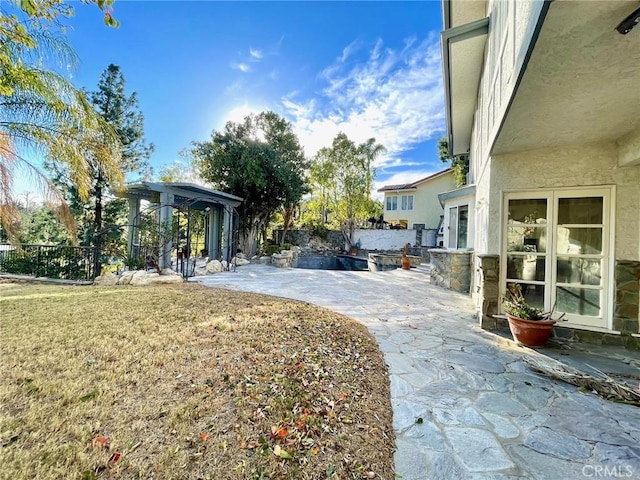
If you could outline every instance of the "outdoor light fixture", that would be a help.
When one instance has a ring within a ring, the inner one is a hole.
[[[620,34],[625,35],[633,29],[640,21],[640,8],[638,8],[627,17],[619,24],[616,27],[616,29]]]

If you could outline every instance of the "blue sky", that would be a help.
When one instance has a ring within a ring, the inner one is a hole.
[[[127,82],[127,92],[138,92],[139,105],[145,117],[145,137],[157,147],[151,161],[156,171],[178,160],[178,152],[192,142],[209,139],[212,130],[222,129],[226,120],[240,120],[246,113],[273,110],[292,123],[308,157],[329,144],[340,130],[359,143],[373,136],[389,150],[379,161],[377,184],[401,183],[419,178],[444,168],[437,158],[436,140],[444,134],[443,92],[438,32],[442,29],[440,1],[350,2],[288,2],[138,1],[116,0],[113,15],[122,23],[119,29],[104,28],[98,8],[75,3],[76,13],[66,34],[81,61],[71,78],[76,85],[95,91],[100,74],[111,62],[120,66]]]

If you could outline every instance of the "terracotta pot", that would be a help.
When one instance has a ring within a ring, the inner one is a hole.
[[[349,253],[350,255],[355,256],[358,254],[358,250],[357,247],[351,247]]]
[[[510,329],[515,341],[523,345],[530,347],[543,347],[552,334],[553,328],[556,322],[553,320],[529,320],[523,319],[507,314]]]
[[[407,257],[402,257],[401,259],[401,263],[402,269],[409,270],[411,266],[411,260]]]

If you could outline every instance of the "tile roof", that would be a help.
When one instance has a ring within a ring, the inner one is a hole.
[[[377,190],[378,192],[389,191],[404,190],[415,189],[420,184],[434,178],[442,175],[451,171],[453,169],[449,168],[442,171],[433,174],[410,183],[395,185],[386,185]]]

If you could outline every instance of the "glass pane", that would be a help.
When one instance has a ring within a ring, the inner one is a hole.
[[[413,195],[409,196],[408,197],[408,210],[413,210],[413,199],[414,199]]]
[[[467,205],[463,206],[460,206],[458,210],[458,216],[459,220],[458,229],[458,237],[457,248],[467,248],[467,241],[468,219],[468,206]]]
[[[546,307],[544,305],[545,289],[544,285],[532,285],[518,282],[521,288],[523,294],[528,303],[533,306],[539,308],[543,309]],[[506,284],[511,286],[511,283]]]
[[[529,280],[544,281],[545,277],[545,256],[527,255],[507,255],[507,278],[517,280]]]
[[[539,226],[523,227],[509,226],[507,233],[507,250],[510,252],[537,252],[542,253],[546,252],[546,226]]]
[[[603,224],[603,197],[584,197],[582,198],[563,198],[559,199],[558,208],[558,224]]]
[[[508,211],[508,222],[510,225],[525,224],[546,224],[547,200],[545,199],[515,199],[509,200]]]
[[[574,258],[558,258],[557,265],[557,283],[575,283],[585,285],[601,285],[601,260]]]
[[[449,208],[449,241],[448,248],[457,248],[456,242],[457,240],[457,207]]]
[[[557,254],[602,254],[602,228],[558,227],[557,242]]]
[[[557,311],[564,312],[571,314],[584,315],[598,317],[600,316],[600,290],[596,289],[589,289],[570,287],[557,287]]]

